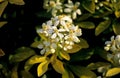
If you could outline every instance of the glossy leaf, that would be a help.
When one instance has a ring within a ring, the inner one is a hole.
[[[62,78],[70,78],[69,74],[66,70],[62,75]]]
[[[61,57],[69,61],[70,59],[70,57],[68,53],[64,51],[61,51],[60,54]]]
[[[19,72],[21,73],[21,78],[35,78],[30,72],[26,71],[22,70],[24,71]]]
[[[80,39],[80,45],[79,46],[83,48],[89,48],[89,45],[85,39],[81,38]]]
[[[71,69],[75,74],[76,75],[80,78],[96,78],[96,74],[88,69],[84,67],[78,66],[70,66]]]
[[[40,43],[41,45],[41,42],[40,41],[36,41],[32,43],[31,46],[32,47],[37,48]]]
[[[38,65],[37,69],[37,73],[38,77],[42,76],[48,69],[49,61],[48,62],[47,60],[43,62]]]
[[[73,62],[77,61],[86,60],[90,58],[92,58],[90,57],[94,54],[94,50],[90,49],[84,49],[76,53],[71,55],[71,60],[69,60]]]
[[[120,11],[115,11],[115,15],[118,19],[120,16]]]
[[[78,24],[81,28],[90,29],[94,29],[95,27],[95,26],[93,22],[85,21],[87,22],[81,22]]]
[[[35,54],[34,50],[30,49],[32,48],[24,47],[20,47],[22,48],[18,48],[16,51],[16,54],[12,55],[11,55],[9,59],[10,59],[10,62],[20,62],[26,59]]]
[[[5,2],[0,3],[0,18],[2,14],[8,4],[8,1],[3,1]],[[1,27],[1,26],[0,25],[0,27]]]
[[[106,76],[107,77],[113,76],[119,74],[120,72],[120,68],[116,67],[114,68],[112,68],[107,71]]]
[[[95,32],[96,37],[97,36],[109,27],[111,23],[111,20],[105,20],[107,21],[100,22],[98,26],[96,27]]]
[[[9,2],[9,3],[17,5],[24,5],[26,3],[22,0],[8,0]]]
[[[95,11],[95,4],[94,0],[87,0],[83,2],[82,5],[85,9],[91,13],[94,13]]]
[[[84,13],[86,14],[82,14],[79,18],[78,17],[76,21],[79,21],[77,22],[82,21],[87,19],[91,16],[93,15],[89,13]]]
[[[18,71],[17,73],[18,69],[18,65],[14,66],[16,67],[13,67],[11,75],[11,78],[19,78],[18,75]]]
[[[90,63],[87,67],[88,69],[93,70],[98,69],[100,67],[107,67],[108,66],[109,68],[110,64],[109,63],[103,62],[97,62],[95,63]]]
[[[79,51],[79,50],[83,48],[79,45],[81,44],[75,44],[72,46],[73,48],[66,51],[68,53],[75,53]]]
[[[117,22],[113,23],[112,28],[113,26],[113,30],[116,35],[120,35],[120,22]]]
[[[56,57],[52,56],[52,63],[51,61],[52,66],[56,72],[61,73],[59,74],[63,74],[65,71],[64,67],[63,62],[57,59]]]
[[[0,21],[0,28],[6,24],[8,23],[5,21]]]
[[[28,71],[33,65],[33,64],[40,63],[46,61],[46,57],[44,56],[34,55],[36,56],[33,56],[29,59],[28,60],[25,64],[24,69]]]

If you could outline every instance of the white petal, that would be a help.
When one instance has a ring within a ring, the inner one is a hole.
[[[43,55],[45,53],[45,49],[44,49],[40,51],[40,54]]]
[[[43,44],[39,44],[37,47],[37,48],[42,49],[43,48]]]
[[[79,16],[80,15],[82,14],[80,9],[77,9],[76,12]]]
[[[53,39],[55,39],[57,35],[56,34],[55,32],[51,37]]]
[[[69,13],[73,10],[72,9],[66,8],[65,7],[64,12]]]

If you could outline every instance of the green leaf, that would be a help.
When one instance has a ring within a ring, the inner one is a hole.
[[[78,17],[76,21],[79,21],[77,22],[85,20],[92,16],[92,14],[88,13],[84,13],[86,14],[82,14],[79,18]]]
[[[95,70],[99,68],[100,67],[105,67],[110,66],[110,64],[105,62],[97,62],[95,63],[91,63],[86,67],[90,70]]]
[[[62,78],[70,78],[68,71],[66,71],[62,74]]]
[[[20,72],[21,76],[21,78],[36,78],[29,72],[24,70]]]
[[[18,74],[17,69],[18,71],[18,65],[16,65],[12,68],[11,77],[12,78],[18,78]]]
[[[48,62],[47,60],[43,62],[38,65],[37,69],[37,73],[38,77],[42,76],[48,69],[49,61]]]
[[[79,46],[83,48],[89,48],[89,45],[85,39],[81,38],[80,39],[80,45]]]
[[[44,56],[35,55],[33,56],[29,59],[27,61],[25,64],[24,69],[28,71],[33,65],[34,64],[44,62],[47,58]]]
[[[52,56],[51,61],[52,59],[51,65],[52,63],[52,66],[56,72],[61,73],[59,74],[63,74],[65,71],[65,69],[62,61],[58,60],[55,56]]]
[[[11,61],[9,62],[19,62],[23,61],[31,56],[35,54],[34,50],[30,49],[32,48],[24,47],[20,47],[22,48],[18,48],[16,51],[16,54],[12,55],[11,55],[9,60]]]
[[[0,3],[4,1],[5,0],[0,0]]]
[[[3,1],[5,2],[0,3],[0,18],[2,14],[8,4],[8,1]],[[1,27],[1,26],[0,25],[0,27]]]
[[[70,56],[67,52],[63,51],[61,51],[60,54],[61,57],[69,61],[70,60]]]
[[[117,22],[113,23],[112,28],[113,26],[113,30],[116,35],[120,35],[120,22]]]
[[[116,67],[114,68],[112,68],[107,71],[106,76],[107,77],[113,76],[119,74],[120,72],[120,68]]]
[[[32,43],[31,46],[32,47],[37,48],[40,43],[41,45],[41,41],[36,41]]]
[[[17,5],[24,5],[26,3],[22,0],[8,0],[9,2],[9,3]]]
[[[6,24],[7,24],[7,21],[0,21],[0,28]]]
[[[105,20],[105,21],[98,23],[100,24],[96,27],[95,32],[96,37],[97,36],[109,27],[111,23],[111,20]]]
[[[83,1],[82,5],[85,9],[91,13],[94,13],[95,11],[95,4],[94,0],[85,0],[87,1]]]
[[[96,74],[88,69],[84,67],[80,66],[70,66],[71,70],[80,78],[96,78]]]
[[[82,28],[89,29],[94,29],[95,27],[94,23],[92,22],[87,21],[85,22],[81,22],[77,24]]]
[[[69,61],[73,62],[77,61],[86,60],[90,58],[92,58],[90,57],[94,54],[94,50],[92,49],[82,49],[82,50],[76,53],[71,55],[71,60]]]
[[[72,49],[68,49],[68,50],[64,52],[71,53],[76,53],[77,52],[81,49],[83,48],[79,45],[81,44],[74,44],[72,47]]]

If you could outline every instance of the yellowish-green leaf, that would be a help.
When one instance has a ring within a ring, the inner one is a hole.
[[[29,59],[28,60],[25,64],[24,69],[28,71],[33,65],[33,64],[40,63],[46,61],[46,57],[44,56],[34,55],[36,56],[33,56]]]
[[[113,22],[112,28],[113,26],[113,30],[116,35],[119,35],[120,33],[120,22],[115,22],[114,24]]]
[[[0,18],[2,14],[6,7],[8,3],[8,1],[3,1],[5,2],[0,3]]]
[[[20,72],[21,76],[21,78],[34,78],[34,77],[30,72],[26,71],[24,71],[24,70]]]
[[[37,73],[38,77],[42,76],[48,69],[49,61],[48,62],[47,60],[43,62],[38,65],[37,69]]]
[[[17,5],[24,5],[26,3],[22,0],[8,0],[9,2],[9,3]]]
[[[62,78],[70,78],[68,71],[66,71],[62,74]]]
[[[59,74],[63,74],[65,71],[64,67],[63,62],[57,59],[57,58],[53,56],[52,57],[51,56],[52,60],[51,62],[52,66],[56,72],[61,73]]]
[[[97,36],[109,27],[111,23],[111,20],[105,20],[107,21],[100,22],[98,26],[96,27],[95,32],[96,37]]]
[[[88,69],[84,67],[78,66],[70,66],[71,70],[80,78],[96,78],[96,74]]]
[[[92,14],[88,13],[84,13],[86,14],[82,14],[79,18],[78,17],[76,21],[79,21],[77,22],[85,20],[92,16]]]
[[[66,51],[68,53],[75,53],[79,51],[79,50],[83,48],[79,45],[81,44],[75,44],[72,46],[73,48]]]
[[[85,9],[91,13],[94,13],[95,11],[95,4],[94,0],[85,0],[82,4],[82,5]]]
[[[90,29],[94,29],[95,27],[95,26],[93,22],[85,21],[87,22],[81,22],[78,24],[81,28]]]
[[[115,15],[118,19],[120,16],[120,11],[115,11]]]
[[[0,0],[0,3],[4,1],[5,0]]]
[[[31,46],[32,47],[37,48],[39,44],[43,43],[40,41],[36,41],[32,43]]]
[[[18,75],[18,71],[17,73],[18,67],[18,65],[15,65],[15,67],[13,67],[11,75],[11,78],[19,78]]]
[[[16,54],[10,56],[9,60],[11,61],[9,62],[20,62],[28,58],[33,55],[35,55],[35,51],[30,48],[26,47],[20,47],[22,48],[18,48],[16,51]]]
[[[8,23],[5,21],[0,21],[0,28],[6,24]]]
[[[115,68],[109,69],[106,74],[106,77],[108,77],[116,75],[120,73],[120,68],[116,67]]]
[[[83,48],[88,48],[89,46],[89,45],[85,39],[81,38],[80,39],[80,45],[79,46]]]
[[[63,51],[61,51],[60,54],[61,57],[67,60],[70,60],[70,56],[67,52]]]

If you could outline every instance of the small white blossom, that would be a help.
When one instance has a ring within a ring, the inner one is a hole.
[[[58,11],[61,12],[62,12],[62,2],[61,4],[60,0],[44,0],[44,5],[42,6],[46,9],[48,10],[46,11],[51,11],[52,15],[55,16],[56,16],[56,15]]]
[[[39,34],[43,34],[41,35],[40,35],[42,39],[41,44],[38,45],[38,48],[41,49],[40,53],[43,54],[46,52],[56,53],[54,52],[56,52],[58,48],[60,48],[66,51],[73,48],[71,47],[76,43],[80,42],[79,38],[77,37],[82,35],[82,33],[81,29],[77,26],[74,25],[71,18],[69,16],[63,15],[58,15],[60,16],[56,16],[47,22],[42,24],[42,28],[41,29],[37,29],[37,33]]]
[[[64,12],[67,13],[71,13],[72,18],[75,19],[77,18],[77,14],[80,15],[81,15],[81,10],[79,9],[78,8],[80,4],[79,2],[76,2],[74,5],[73,2],[70,0],[68,2],[68,4],[65,4],[66,9],[65,7]]]
[[[105,42],[106,46],[105,45],[105,50],[109,51],[109,50],[113,52],[120,52],[120,35],[115,36],[117,37],[112,36],[111,39],[111,41],[107,41]]]

